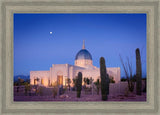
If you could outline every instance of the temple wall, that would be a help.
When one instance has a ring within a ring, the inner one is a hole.
[[[84,79],[84,77],[88,78],[93,77],[91,78],[95,80],[94,81],[100,77],[100,75],[99,70],[89,70],[85,69],[83,70],[75,70],[75,76],[79,75],[78,74],[78,72],[82,72],[82,76]]]
[[[75,66],[86,67],[84,66],[88,65],[92,66],[93,65],[92,60],[84,59],[78,59],[80,60],[75,60]]]
[[[65,79],[69,77],[69,64],[53,64],[51,70],[52,73],[50,74],[52,75],[51,78],[51,82],[53,83],[57,81],[57,76],[60,75],[58,76],[63,76],[63,85],[65,85]]]
[[[77,69],[74,71],[74,76],[77,76],[78,74],[78,72],[82,72],[82,76],[85,77],[90,78],[91,76],[94,80],[95,81],[98,79],[100,79],[100,69],[98,68],[95,68],[91,69],[85,69],[81,70]],[[116,68],[108,68],[106,69],[108,74],[110,75],[108,76],[112,76],[114,78],[115,82],[116,83],[120,82],[121,77],[120,79],[121,75],[120,77],[120,68],[118,67]]]
[[[117,67],[113,68],[107,68],[107,72],[109,75],[110,76],[114,77],[115,83],[116,83],[120,82],[121,78],[120,73],[120,67]]]
[[[46,86],[51,85],[51,83],[56,83],[57,81],[57,77],[59,76],[63,76],[63,85],[66,85],[66,79],[69,78],[71,79],[71,82],[78,74],[78,72],[82,72],[82,76],[83,78],[85,77],[90,78],[91,76],[94,80],[94,82],[98,79],[100,79],[100,69],[94,66],[88,67],[89,68],[84,68],[80,67],[67,64],[53,64],[49,71],[32,71],[30,72],[30,76],[31,84],[34,85],[34,79],[39,78],[40,80],[40,81],[36,83],[38,84],[42,84],[42,80],[45,87]],[[115,83],[121,82],[120,81],[120,68],[118,67],[116,68],[107,68],[107,72],[109,75],[110,76],[114,77]]]
[[[40,78],[39,79],[39,81],[36,81],[36,84],[41,84],[42,81],[44,85],[44,86],[48,86],[48,84],[49,80],[48,82],[50,75],[50,71],[30,71],[30,82],[33,86],[34,84],[34,79]]]

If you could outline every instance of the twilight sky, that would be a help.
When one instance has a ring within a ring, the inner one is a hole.
[[[48,70],[54,64],[66,64],[66,63],[74,65],[74,61],[75,57],[78,52],[82,47],[83,40],[85,40],[85,45],[87,50],[91,53],[93,60],[93,65],[99,67],[99,59],[102,55],[106,61],[106,67],[121,67],[121,76],[122,78],[125,74],[120,60],[119,53],[122,57],[124,62],[127,62],[127,56],[132,64],[133,71],[134,75],[136,71],[136,59],[135,52],[136,48],[140,48],[141,55],[142,61],[142,72],[143,78],[146,74],[146,14],[14,14],[14,75],[29,75],[29,71],[44,70]],[[52,34],[49,33],[52,32]]]

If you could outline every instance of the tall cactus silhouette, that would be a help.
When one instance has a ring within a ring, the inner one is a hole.
[[[77,84],[77,97],[80,98],[82,87],[82,73],[80,72],[78,73]]]
[[[100,70],[101,84],[101,90],[102,100],[105,100],[103,101],[108,100],[109,88],[109,76],[106,71],[106,68],[105,61],[104,57],[101,57],[100,60]]]
[[[141,60],[140,51],[138,47],[136,50],[136,93],[137,95],[141,95],[142,83],[142,73]]]

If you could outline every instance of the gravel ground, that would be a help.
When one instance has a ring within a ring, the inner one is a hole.
[[[82,91],[81,96],[82,97],[78,98],[76,96],[76,91],[68,91],[64,94],[59,96],[55,96],[57,97],[55,98],[54,99],[52,95],[48,96],[24,96],[20,95],[22,96],[15,95],[14,97],[14,101],[102,101],[101,99],[101,95],[99,94],[98,96],[95,92],[92,96],[92,94],[84,94],[86,93]],[[113,96],[109,95],[108,97],[108,101],[146,101],[146,93],[142,93],[142,95],[140,96],[134,94],[130,94],[127,96],[121,95]]]

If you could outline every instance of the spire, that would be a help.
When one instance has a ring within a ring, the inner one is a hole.
[[[83,39],[83,44],[82,49],[85,49],[85,41]]]

